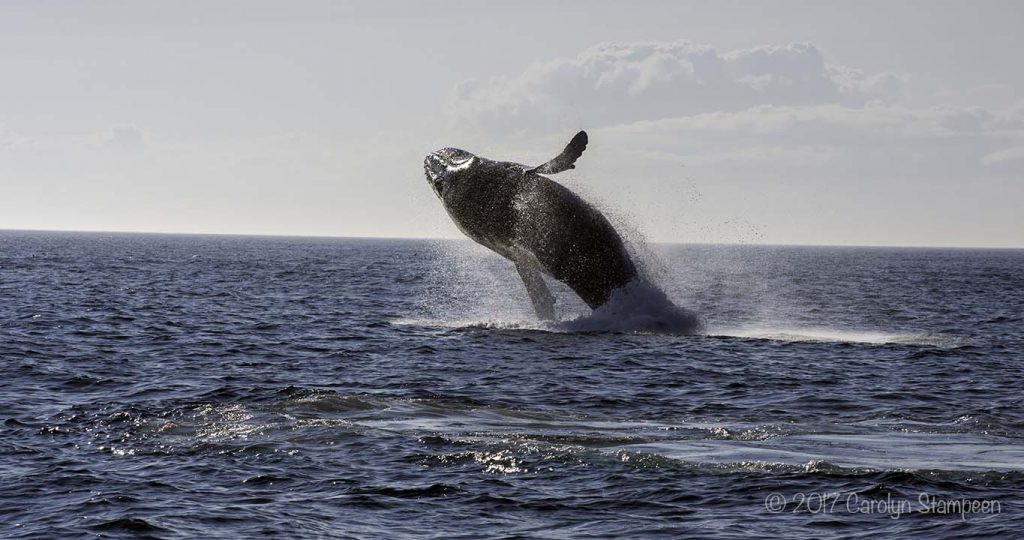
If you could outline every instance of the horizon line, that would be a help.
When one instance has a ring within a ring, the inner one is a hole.
[[[248,237],[257,238],[296,238],[329,239],[382,240],[421,240],[444,241],[473,241],[467,237],[396,236],[383,235],[377,236],[368,236],[325,234],[248,233],[200,232],[120,230],[68,229],[34,229],[0,228],[0,233],[17,232],[32,233],[109,234],[142,235],[186,236]],[[825,244],[803,243],[769,243],[713,242],[647,241],[646,244],[713,246],[741,246],[862,248],[917,249],[1005,250],[1024,250],[1024,246],[974,246],[952,245],[909,245],[887,244]]]

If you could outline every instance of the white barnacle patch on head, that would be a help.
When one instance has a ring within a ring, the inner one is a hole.
[[[474,164],[476,160],[476,156],[472,156],[466,159],[458,160],[453,160],[451,164],[447,166],[448,171],[453,172],[464,170],[470,167]]]
[[[463,150],[455,148],[444,148],[426,156],[424,163],[424,169],[429,183],[438,196],[442,196],[447,184],[457,177],[459,173],[471,167],[478,162],[476,156]]]

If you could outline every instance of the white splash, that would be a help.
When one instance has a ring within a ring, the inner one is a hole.
[[[645,281],[635,281],[613,292],[608,302],[589,314],[575,319],[553,324],[556,329],[574,332],[618,332],[672,334],[690,334],[698,332],[701,328],[701,323],[697,315],[674,304],[659,288]]]

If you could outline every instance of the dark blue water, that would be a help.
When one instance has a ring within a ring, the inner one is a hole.
[[[532,319],[525,292],[509,264],[466,242],[264,238],[0,232],[0,538],[77,537],[233,538],[272,535],[287,537],[823,537],[1012,537],[1024,527],[1024,251],[655,246],[646,263],[672,299],[702,314],[707,333],[689,336],[600,331],[600,324],[543,326]],[[573,321],[587,312],[559,288],[561,317]]]

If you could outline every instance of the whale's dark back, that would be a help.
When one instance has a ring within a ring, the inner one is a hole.
[[[569,285],[590,307],[595,308],[606,302],[611,292],[636,278],[637,271],[620,236],[608,220],[594,207],[562,185],[539,175],[529,174],[523,179],[520,190],[518,221],[516,225],[516,240],[533,253],[548,272],[555,278]]]
[[[637,276],[637,270],[630,257],[621,238],[609,221],[594,207],[562,185],[538,174],[527,172],[518,164],[481,159],[479,164],[451,181],[442,196],[447,210],[459,227],[471,238],[515,262],[526,251],[533,254],[547,273],[571,287],[590,307],[595,308],[606,302],[612,291],[627,284]]]

